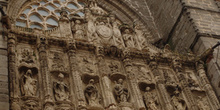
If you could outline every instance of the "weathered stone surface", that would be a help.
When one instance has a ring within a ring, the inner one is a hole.
[[[218,37],[220,33],[219,20],[219,11],[216,3],[212,0],[99,0],[98,3],[94,0],[88,0],[87,6],[83,7],[75,0],[73,0],[74,4],[78,7],[77,11],[67,10],[72,12],[70,16],[66,9],[62,9],[61,16],[56,16],[53,11],[45,10],[54,15],[54,18],[58,26],[47,25],[47,20],[38,15],[35,9],[31,11],[43,21],[37,23],[27,19],[27,28],[33,24],[44,27],[41,29],[32,29],[21,27],[13,27],[8,34],[8,40],[0,35],[0,72],[0,105],[6,102],[2,108],[6,110],[8,109],[9,96],[8,83],[10,88],[11,105],[13,110],[23,102],[22,109],[43,109],[48,110],[59,109],[76,109],[101,110],[106,109],[115,110],[120,109],[125,110],[143,110],[147,109],[158,110],[187,109],[191,110],[204,109],[220,109],[219,103],[210,84],[211,83],[219,97],[219,81],[220,79],[218,62],[220,61],[216,51],[214,51],[214,58],[207,66],[207,74],[204,68],[202,62],[195,62],[195,58],[193,54],[181,55],[174,53],[170,50],[170,46],[166,45],[163,51],[149,44],[157,41],[162,38],[165,44],[168,39],[172,49],[184,54],[191,48],[197,54],[201,54],[207,49],[214,45],[217,41],[213,36]],[[29,17],[30,13],[26,15],[23,14],[23,10],[29,8],[29,3],[35,1],[17,0],[9,0],[7,15],[12,19],[12,25],[16,25],[15,20],[25,22],[18,17]],[[74,14],[82,10],[84,14],[85,19]],[[152,64],[155,64],[157,69],[153,69]],[[55,27],[57,27],[50,30],[45,29]],[[69,4],[67,9],[72,7]],[[40,4],[45,5],[42,1]]]

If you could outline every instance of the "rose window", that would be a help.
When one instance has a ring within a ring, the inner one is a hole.
[[[18,15],[16,21],[16,26],[32,28],[36,28],[45,30],[49,30],[57,26],[58,26],[58,22],[60,15],[61,9],[66,9],[70,17],[76,14],[78,14],[80,17],[84,17],[83,9],[84,5],[85,5],[83,1],[71,0],[34,0],[26,4],[25,5],[21,10]]]

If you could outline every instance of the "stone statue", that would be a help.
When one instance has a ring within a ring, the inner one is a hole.
[[[157,106],[158,102],[156,94],[152,92],[150,92],[150,87],[146,87],[146,92],[144,94],[144,101],[148,109],[149,110],[158,110]]]
[[[172,102],[175,109],[178,110],[186,110],[187,109],[185,103],[185,101],[181,98],[179,97],[180,91],[179,90],[175,90],[174,93],[174,94],[171,99],[171,103]]]
[[[76,20],[75,23],[74,28],[73,26],[74,38],[81,39],[85,39],[84,30],[84,26],[81,22],[80,20]]]
[[[37,85],[37,80],[33,78],[33,75],[31,70],[29,68],[26,73],[22,76],[21,81],[21,92],[23,96],[35,96],[36,95]]]
[[[200,96],[198,96],[198,102],[197,103],[199,110],[211,110],[209,106],[208,107],[208,103],[207,100],[202,100],[204,99]]]
[[[94,84],[94,79],[90,79],[88,86],[87,84],[85,91],[84,89],[85,96],[87,100],[89,105],[92,106],[99,106],[99,96],[98,91],[95,85]]]
[[[60,20],[69,20],[68,15],[68,13],[66,9],[65,8],[61,8],[60,16]]]
[[[56,101],[69,101],[69,89],[67,85],[63,82],[64,78],[64,76],[61,72],[58,76],[58,78],[59,78],[57,82],[54,82],[53,86],[55,98]]]
[[[129,94],[128,89],[123,86],[123,79],[119,79],[117,83],[116,85],[115,83],[114,92],[116,96],[116,99],[119,103],[124,102],[128,102],[129,96]]]
[[[114,14],[110,14],[109,19],[110,17],[110,22],[112,26],[113,34],[115,45],[121,48],[122,47],[124,47],[124,44],[122,38],[121,32],[118,26],[119,26],[119,24],[116,20],[116,18]]]
[[[85,8],[85,19],[87,23],[86,26],[86,33],[88,37],[88,40],[92,42],[99,39],[98,38],[98,37],[96,33],[95,20],[95,16],[94,18],[91,12],[88,8]]]
[[[124,41],[126,47],[135,47],[134,43],[134,39],[132,34],[130,30],[129,29],[125,29],[125,30],[122,37],[123,37]]]
[[[134,28],[135,34],[137,38],[137,42],[138,42],[141,49],[145,48],[146,47],[147,47],[146,43],[146,39],[144,34],[142,30],[141,29],[140,24],[136,23],[134,23]]]

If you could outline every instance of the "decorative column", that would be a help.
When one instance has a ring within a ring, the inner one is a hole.
[[[153,72],[155,80],[156,80],[156,85],[158,89],[160,94],[161,94],[162,100],[164,103],[164,110],[173,110],[173,108],[170,102],[169,98],[169,94],[168,94],[164,84],[164,80],[162,79],[161,74],[159,70],[157,62],[156,63],[155,59],[153,55],[153,60],[152,58],[149,64],[152,72]]]
[[[211,103],[213,108],[216,110],[220,109],[219,101],[218,100],[212,87],[210,84],[210,83],[206,75],[206,73],[204,67],[204,62],[200,61],[196,63],[197,70],[197,74],[199,75],[201,81],[202,87],[203,88],[204,88],[209,99]]]
[[[176,73],[180,83],[182,91],[183,91],[183,94],[184,92],[188,103],[188,109],[198,110],[197,106],[196,105],[191,91],[189,87],[188,86],[187,82],[186,82],[187,80],[184,73],[183,72],[182,63],[181,65],[180,59],[177,55],[177,58],[173,59],[173,68]]]
[[[159,81],[158,80],[157,85],[159,92],[160,93],[165,104],[165,108],[167,108],[164,110],[173,110],[173,108],[169,99],[169,96],[167,92],[164,83],[163,85],[163,81]]]
[[[44,110],[48,110],[53,108],[52,105],[53,107],[52,89],[51,84],[52,86],[51,81],[51,79],[50,74],[48,68],[48,61],[47,57],[48,59],[47,52],[47,38],[46,40],[45,36],[42,35],[40,35],[44,37],[38,37],[38,41],[37,42],[39,55],[40,69],[41,74],[42,78],[43,87],[44,89],[43,88],[44,94]]]
[[[76,109],[82,110],[86,110],[86,102],[84,94],[83,85],[81,84],[83,84],[79,73],[80,72],[76,71],[76,50],[75,41],[71,41],[69,42],[68,43],[68,54],[70,66],[70,68],[73,80],[72,78],[72,80],[75,85],[73,86],[75,91],[76,101],[77,99],[77,104],[75,106],[78,108]]]
[[[129,50],[125,50],[124,52],[124,56],[123,61],[124,66],[128,79],[128,80],[130,84],[130,89],[131,89],[130,93],[133,93],[133,97],[135,102],[136,108],[137,106],[138,110],[145,110],[145,106],[144,104],[142,95],[139,88],[138,89],[138,84],[137,80],[135,76],[136,72],[135,74],[132,70],[132,67],[131,58]]]
[[[104,95],[103,94],[104,100],[104,105],[107,110],[117,110],[116,103],[116,102],[113,95],[111,85],[111,81],[108,76],[108,74],[106,70],[106,66],[104,58],[104,51],[103,47],[98,46],[96,50],[97,59],[98,61],[98,65],[99,73],[101,77],[100,80],[101,78],[100,83],[102,84],[102,88]]]
[[[19,82],[16,68],[16,63],[15,46],[16,40],[14,39],[16,39],[14,34],[9,33],[8,38],[8,54],[9,70],[10,90],[10,99],[12,103],[11,104],[11,109],[14,110],[20,108],[19,104],[18,100],[19,101],[18,93],[20,93],[19,90],[19,84],[18,86]]]

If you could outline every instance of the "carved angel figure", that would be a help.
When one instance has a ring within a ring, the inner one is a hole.
[[[36,95],[37,85],[37,80],[33,78],[32,73],[32,72],[29,68],[26,73],[22,76],[21,81],[21,91],[22,95],[27,96],[35,96]]]
[[[128,102],[129,94],[128,89],[123,86],[123,79],[119,79],[117,83],[114,88],[114,92],[116,96],[116,99],[119,103],[124,102]]]
[[[158,110],[157,106],[158,102],[157,97],[155,93],[150,92],[150,87],[146,87],[146,92],[144,94],[144,101],[148,109],[149,110]]]
[[[114,14],[112,14],[109,16],[112,27],[114,40],[116,46],[120,47],[124,47],[123,41],[122,38],[121,32],[118,26],[119,25],[117,21],[116,22],[116,18]]]
[[[55,98],[56,101],[68,101],[69,97],[69,89],[67,85],[68,84],[66,84],[62,81],[64,80],[64,76],[61,72],[58,76],[59,80],[58,81],[53,83],[53,86]]]
[[[125,44],[126,47],[135,47],[134,43],[134,39],[129,29],[125,29],[125,31],[122,37],[123,37]]]
[[[74,38],[83,39],[85,39],[84,32],[84,28],[83,23],[82,25],[80,20],[76,20],[75,23],[74,28],[73,26]]]
[[[141,49],[145,48],[147,46],[146,43],[145,33],[143,33],[141,29],[140,24],[136,23],[134,23],[134,28],[135,34],[137,38],[137,40]]]
[[[87,84],[85,91],[84,89],[85,96],[87,100],[89,105],[91,106],[95,106],[99,105],[99,96],[98,91],[95,85],[94,86],[94,81],[92,78],[89,82],[88,86]]]

